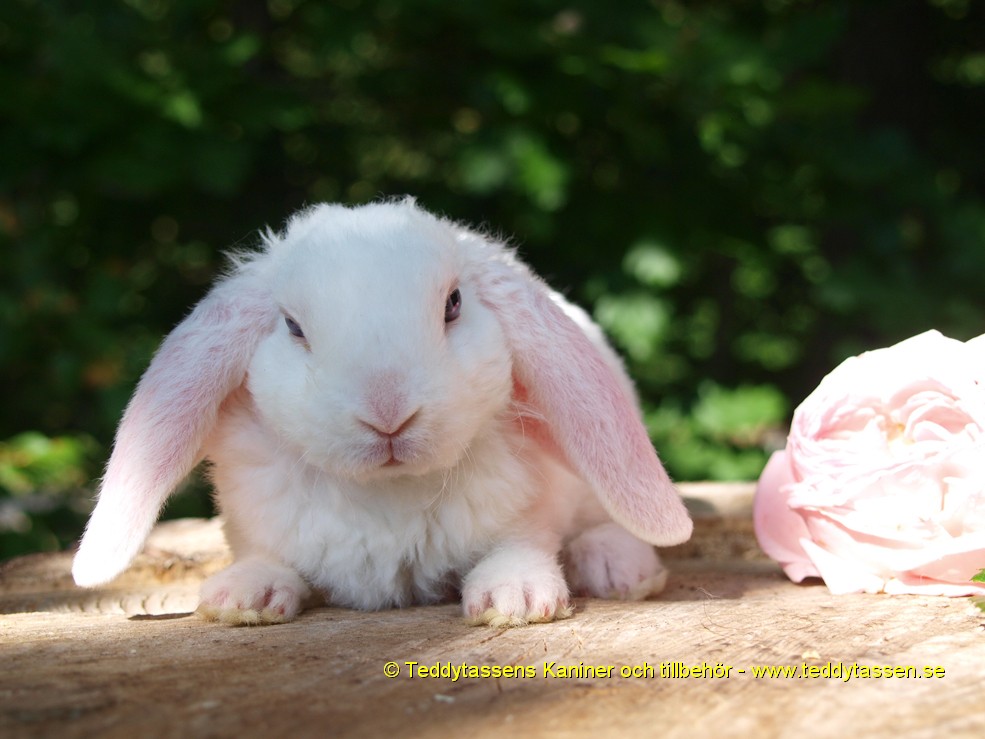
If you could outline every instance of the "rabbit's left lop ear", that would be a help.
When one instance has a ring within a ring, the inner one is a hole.
[[[686,541],[692,533],[692,521],[677,491],[658,458],[648,436],[621,369],[606,358],[586,334],[552,299],[549,288],[509,252],[487,263],[479,279],[480,300],[496,314],[512,351],[515,377],[525,389],[530,403],[542,414],[552,438],[570,464],[595,489],[600,501],[615,521],[640,538],[655,545],[668,546]]]
[[[92,587],[109,581],[125,569],[139,551],[154,524],[167,497],[201,459],[201,446],[216,424],[220,405],[244,380],[247,367],[261,338],[272,330],[277,313],[259,277],[246,264],[237,274],[220,282],[166,338],[140,382],[117,431],[114,448],[102,482],[98,500],[73,563],[73,576],[78,585]]]

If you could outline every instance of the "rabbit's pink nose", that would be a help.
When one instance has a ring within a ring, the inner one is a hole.
[[[398,437],[410,428],[417,419],[420,409],[417,409],[400,419],[395,421],[380,419],[358,419],[361,424],[374,432],[383,438],[392,439]]]

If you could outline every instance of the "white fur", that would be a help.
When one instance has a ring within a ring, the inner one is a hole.
[[[608,511],[656,542],[683,540],[691,525],[644,435],[630,384],[617,357],[585,314],[545,288],[502,246],[427,214],[409,200],[354,209],[319,205],[292,218],[282,235],[267,233],[263,252],[241,258],[236,271],[171,336],[146,374],[121,426],[103,493],[75,563],[76,580],[95,585],[124,568],[170,489],[196,459],[206,457],[236,563],[203,585],[200,614],[225,623],[276,623],[294,618],[312,591],[334,604],[371,609],[441,601],[460,590],[466,617],[475,624],[516,625],[570,616],[568,584],[593,596],[641,598],[661,589],[666,575],[653,549],[610,520]],[[445,323],[444,302],[456,287],[462,295],[461,315]],[[242,336],[230,341],[217,317],[224,317]],[[133,449],[145,450],[146,470],[129,460]],[[173,445],[154,438],[163,417]],[[123,494],[131,479],[142,492],[132,503]],[[287,317],[303,330],[303,338],[291,334]],[[249,301],[237,294],[237,284],[249,285]],[[573,386],[583,361],[585,387]],[[187,356],[200,364],[181,366]],[[621,445],[632,450],[620,460]]]
[[[640,600],[663,591],[668,575],[654,549],[611,521],[606,521],[583,531],[567,544],[564,554],[564,562],[568,581],[573,593],[602,598],[626,600]]]

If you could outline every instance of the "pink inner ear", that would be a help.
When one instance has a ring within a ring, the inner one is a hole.
[[[634,401],[619,378],[622,368],[611,363],[580,327],[559,308],[541,282],[521,273],[518,265],[503,265],[483,283],[483,301],[498,314],[513,352],[517,386],[525,391],[532,405],[543,415],[549,434],[569,462],[595,489],[605,507],[616,521],[641,538],[657,545],[673,545],[688,539],[692,529],[690,518],[677,492],[656,455]]]
[[[200,460],[200,449],[204,439],[214,426],[219,407],[227,395],[242,383],[248,365],[259,339],[269,331],[271,306],[265,295],[237,294],[231,285],[223,285],[227,289],[213,291],[165,341],[143,377],[121,424],[106,476],[107,483],[117,474],[127,475],[129,482],[141,489],[157,489],[166,496]]]
[[[215,426],[218,410],[225,397],[242,383],[246,369],[260,339],[269,332],[276,314],[266,290],[246,273],[219,284],[173,332],[167,337],[140,382],[122,420],[100,490],[99,499],[84,536],[72,570],[79,584],[94,585],[107,581],[123,570],[141,547],[168,495],[201,459],[201,444]]]
[[[534,441],[558,461],[568,467],[573,467],[562,448],[558,444],[553,436],[547,423],[536,411],[532,413],[524,413],[522,409],[530,402],[529,392],[514,373],[513,382],[514,389],[513,396],[521,410],[516,422],[521,428],[524,437]]]

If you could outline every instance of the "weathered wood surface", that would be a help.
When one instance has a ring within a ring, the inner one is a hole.
[[[822,585],[793,586],[755,550],[748,515],[749,487],[687,488],[698,521],[694,541],[665,554],[674,572],[665,594],[643,604],[580,600],[572,620],[508,630],[466,626],[453,605],[368,613],[329,608],[308,611],[292,624],[256,628],[231,628],[203,622],[191,615],[200,579],[223,565],[227,555],[215,523],[181,522],[162,525],[134,568],[106,589],[86,593],[71,586],[68,555],[39,556],[6,563],[0,577],[0,737],[181,736],[559,736],[783,736],[985,736],[985,616],[963,599],[830,595]],[[408,677],[408,661],[427,666],[521,666],[533,669],[533,677],[491,678]],[[802,677],[804,664],[821,669],[830,664],[917,667],[917,678]],[[731,669],[728,677],[661,678],[660,664],[673,662]],[[550,669],[611,665],[612,676],[553,677]],[[798,677],[756,678],[750,670],[758,665],[796,666]],[[656,667],[653,677],[619,677],[620,667]],[[388,679],[383,666],[397,662],[401,675]],[[923,677],[924,667],[943,668],[943,677]]]

